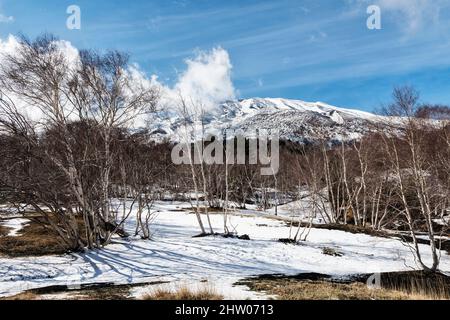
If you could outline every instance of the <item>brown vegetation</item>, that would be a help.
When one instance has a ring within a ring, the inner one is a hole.
[[[62,254],[68,252],[68,247],[60,239],[55,231],[47,226],[42,219],[34,218],[21,229],[16,236],[7,236],[0,237],[0,254],[12,257],[29,256],[39,256],[53,254]]]
[[[9,231],[9,228],[4,226],[0,225],[0,237],[2,237],[8,235]]]
[[[276,299],[285,300],[427,300],[450,299],[450,293],[449,286],[450,279],[446,277],[429,275],[425,276],[420,273],[406,273],[400,273],[382,274],[381,279],[382,279],[381,288],[369,288],[365,282],[361,280],[350,282],[336,281],[328,277],[309,275],[294,277],[272,276],[264,276],[257,278],[251,278],[238,282],[238,284],[247,286],[252,290],[263,292],[266,294],[276,296]],[[369,276],[361,278],[364,280]]]
[[[160,287],[155,289],[153,292],[144,296],[143,300],[198,300],[221,300],[224,298],[213,289],[209,287],[205,287],[194,290],[185,286],[181,286],[175,290],[171,290]]]
[[[12,296],[13,297],[0,298],[0,300],[13,301],[26,301],[37,300],[41,300],[41,298],[38,294],[30,292],[27,292],[16,295]]]
[[[425,297],[428,299],[450,299],[450,277],[441,273],[432,273],[420,271],[415,272],[407,272],[385,273],[381,274],[381,286],[386,289],[404,292],[410,295],[421,296]]]

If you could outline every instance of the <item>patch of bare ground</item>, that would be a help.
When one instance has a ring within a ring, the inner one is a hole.
[[[20,230],[16,236],[11,236],[5,235],[0,237],[0,254],[11,257],[32,256],[40,256],[54,254],[62,254],[68,251],[60,239],[57,233],[45,225],[41,218],[33,218]]]
[[[69,292],[67,299],[74,300],[130,300],[130,290],[134,287],[130,285],[115,285],[113,286],[107,286],[103,287],[89,288],[81,290],[77,290]]]
[[[196,289],[189,288],[186,286],[182,286],[173,290],[165,288],[159,287],[155,289],[150,293],[142,297],[143,300],[188,300],[192,301],[203,300],[223,300],[223,296],[217,293],[215,289],[209,286]]]
[[[1,300],[7,300],[14,301],[18,300],[23,301],[37,300],[41,300],[41,299],[40,295],[30,292],[25,292],[11,297],[1,298],[0,299]]]
[[[248,234],[239,235],[236,233],[202,233],[200,234],[194,235],[193,238],[213,237],[231,238],[234,239],[243,240],[247,241],[251,240]]]
[[[106,284],[99,284],[84,286],[82,288],[69,290],[66,286],[48,287],[30,290],[14,296],[1,299],[0,300],[131,300],[133,299],[130,294],[130,290],[137,287],[141,287],[149,285],[155,285],[165,283],[163,282],[151,282],[153,283],[119,285],[104,283]]]
[[[213,207],[208,207],[208,214],[222,214],[224,213],[224,209],[223,208]],[[183,210],[191,214],[195,214],[196,209],[195,207],[193,208],[184,208]],[[201,214],[205,213],[205,207],[201,206],[199,208]]]
[[[360,275],[351,277],[347,280],[338,280],[326,275],[314,274],[303,274],[296,276],[269,275],[245,279],[236,284],[248,286],[251,290],[263,292],[269,295],[273,295],[282,300],[446,300],[450,299],[450,278],[441,274],[429,274],[421,272],[401,272],[399,273],[387,273],[381,274],[381,287],[376,289],[368,287],[366,282],[370,275]]]
[[[9,232],[10,228],[0,225],[0,238],[3,237],[7,236]]]

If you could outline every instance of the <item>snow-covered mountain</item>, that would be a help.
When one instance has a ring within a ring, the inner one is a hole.
[[[361,111],[336,107],[320,102],[313,103],[296,100],[290,100],[278,98],[254,98],[237,101],[229,101],[221,104],[216,112],[207,113],[203,118],[205,132],[213,134],[225,129],[238,129],[248,132],[256,129],[279,130],[280,138],[302,143],[308,143],[323,139],[332,142],[347,141],[359,138],[373,129],[374,125],[390,126],[396,123],[392,118],[384,117]],[[150,123],[151,131],[156,139],[168,138],[173,141],[179,141],[185,134],[183,117],[175,112],[160,113]],[[199,128],[199,122],[196,127]]]

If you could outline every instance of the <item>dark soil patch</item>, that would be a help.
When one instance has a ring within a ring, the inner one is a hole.
[[[333,248],[328,247],[324,247],[322,250],[322,252],[325,256],[326,255],[337,257],[342,257],[344,254],[341,252],[340,252]]]
[[[200,233],[200,234],[192,236],[192,238],[200,238],[212,236],[216,236],[218,234],[204,233]]]
[[[287,276],[283,274],[271,274],[259,275],[261,276],[247,278],[236,283],[237,285],[241,285],[246,283],[246,281],[255,279],[264,280],[276,280],[285,279],[301,281],[306,280],[312,280],[316,281],[321,280],[329,280],[333,279],[332,276],[324,274],[316,273],[303,273],[295,275]]]
[[[134,288],[149,285],[155,285],[162,284],[167,282],[158,281],[158,282],[143,283],[137,284],[116,285],[113,283],[106,283],[83,285],[78,289],[72,289],[66,286],[53,286],[29,290],[15,297],[11,297],[7,299],[21,299],[23,296],[25,300],[30,296],[39,299],[39,296],[49,294],[57,296],[58,294],[67,293],[70,300],[133,300],[130,296],[130,290]]]
[[[251,240],[248,234],[240,235],[239,237],[239,235],[231,233],[226,233],[224,234],[218,234],[221,236],[225,238],[230,238],[242,240]]]
[[[213,214],[211,215],[220,214],[224,214],[224,210],[223,208],[209,207],[208,208],[208,214]],[[183,210],[188,212],[191,214],[195,214],[196,210],[196,207],[192,207],[194,208],[184,208]],[[200,206],[199,208],[200,214],[205,214],[205,207]],[[230,210],[229,211],[230,213]]]
[[[193,238],[199,238],[212,236],[217,237],[230,238],[242,240],[251,240],[248,234],[240,235],[241,236],[231,233],[212,233],[214,234],[208,233],[203,233],[205,234],[201,234],[193,236]]]
[[[298,242],[292,239],[286,238],[280,238],[282,239],[278,239],[278,243],[279,242],[286,244],[290,244],[297,245],[298,243]]]

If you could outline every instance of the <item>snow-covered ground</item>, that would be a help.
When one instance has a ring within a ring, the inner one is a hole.
[[[29,220],[28,219],[16,218],[11,218],[0,222],[0,226],[1,225],[7,228],[8,228],[8,236],[16,236],[19,234],[18,233]]]
[[[279,205],[275,210],[275,206],[267,210],[266,209],[266,213],[274,215],[278,215],[284,217],[288,217],[296,221],[300,220],[304,222],[311,222],[315,224],[323,224],[327,222],[326,214],[322,213],[321,209],[317,208],[317,212],[313,215],[313,208],[312,201],[309,196],[304,198],[299,200],[292,201],[285,204]],[[326,205],[329,206],[328,202]]]
[[[217,237],[191,238],[199,232],[195,215],[181,209],[189,207],[188,203],[166,202],[157,202],[155,209],[159,211],[153,227],[153,241],[147,241],[134,238],[127,240],[117,239],[104,250],[82,254],[55,256],[16,258],[0,258],[0,296],[12,295],[28,289],[56,285],[71,285],[112,282],[118,284],[169,281],[173,284],[200,283],[206,281],[227,298],[258,298],[257,294],[246,291],[244,287],[233,287],[233,283],[247,276],[263,274],[288,274],[292,275],[305,272],[313,272],[334,275],[409,270],[415,267],[414,259],[409,248],[397,240],[372,237],[367,235],[320,229],[312,229],[307,242],[297,246],[281,244],[277,239],[288,237],[290,230],[284,222],[270,219],[260,216],[239,215],[239,211],[230,217],[229,225],[241,235],[246,234],[250,235],[251,241]],[[217,232],[222,232],[223,218],[221,214],[212,214],[211,218]],[[322,254],[323,247],[331,247],[344,254],[341,258]],[[443,271],[450,271],[450,257],[443,252],[441,267]],[[138,297],[151,288],[140,288],[133,291],[132,295]],[[127,229],[134,230],[135,221],[131,218],[127,224]],[[430,259],[426,246],[422,245],[425,261]]]

